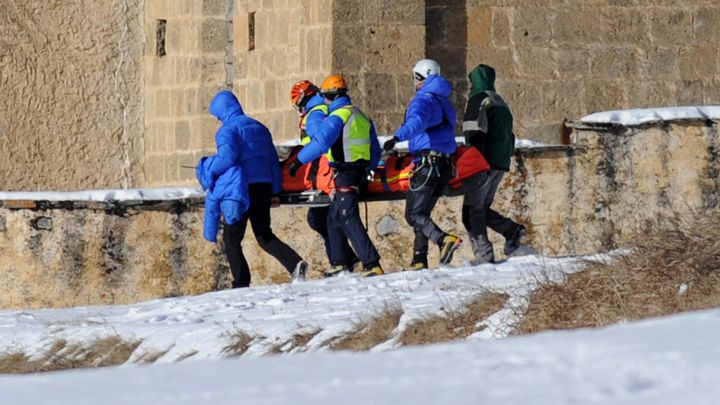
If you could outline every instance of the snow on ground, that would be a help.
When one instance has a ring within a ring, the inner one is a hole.
[[[505,291],[517,298],[525,294],[540,271],[574,271],[573,259],[550,259],[531,256],[496,265],[395,274],[373,279],[347,278],[313,281],[302,284],[261,287],[120,306],[49,310],[0,312],[0,341],[38,350],[43,340],[60,337],[81,340],[108,333],[146,339],[142,346],[176,345],[161,361],[169,363],[188,350],[199,350],[198,354],[180,363],[112,368],[0,377],[0,404],[227,404],[508,404],[715,404],[720,394],[720,310],[693,313],[600,329],[556,332],[503,339],[485,339],[505,336],[505,330],[496,327],[489,335],[475,335],[463,342],[360,353],[318,351],[311,353],[261,357],[265,344],[256,342],[249,357],[218,361],[224,333],[237,327],[251,328],[254,333],[281,338],[301,325],[322,327],[326,336],[346,329],[356,314],[368,314],[386,302],[399,302],[409,317],[439,311],[483,290]],[[496,317],[508,321],[507,314]]]
[[[688,106],[686,107],[668,107],[641,109],[618,110],[594,113],[581,118],[580,121],[584,123],[595,124],[614,124],[628,126],[640,125],[654,122],[684,120],[695,120],[720,119],[720,106]]]
[[[527,256],[512,259],[502,264],[415,272],[401,272],[370,279],[350,277],[309,281],[305,283],[262,286],[248,289],[223,291],[196,296],[156,300],[131,305],[86,307],[35,311],[0,311],[0,339],[5,349],[18,350],[39,357],[57,340],[64,339],[71,345],[109,336],[119,336],[129,340],[143,340],[130,361],[149,353],[168,351],[157,362],[168,363],[183,359],[195,352],[190,359],[214,359],[227,356],[222,350],[230,343],[233,332],[242,331],[256,337],[245,354],[253,357],[271,353],[298,333],[321,330],[302,350],[317,351],[327,340],[344,335],[361,319],[367,319],[389,306],[402,306],[401,327],[416,318],[444,310],[461,309],[462,304],[486,291],[507,292],[511,297],[507,308],[489,319],[485,329],[474,337],[479,339],[505,337],[514,312],[510,306],[518,306],[541,274],[547,271],[570,271],[576,267],[572,258],[550,259],[534,256]],[[392,348],[396,342],[390,340],[377,349]]]
[[[191,198],[200,198],[204,197],[204,193],[200,190],[193,188],[145,188],[141,189],[114,189],[92,190],[69,192],[0,192],[0,201],[7,200],[55,201],[90,201],[101,202],[124,201],[164,201]]]

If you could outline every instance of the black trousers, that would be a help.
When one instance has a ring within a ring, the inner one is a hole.
[[[427,261],[428,247],[428,241],[431,240],[439,245],[447,234],[434,223],[431,217],[431,213],[451,176],[451,167],[448,158],[436,158],[423,163],[417,163],[422,165],[413,175],[411,179],[411,188],[406,195],[405,219],[415,232],[414,247],[414,257]]]
[[[520,225],[496,212],[491,207],[498,188],[506,171],[498,170],[491,170],[485,173],[486,178],[480,183],[479,187],[471,191],[464,196],[462,212],[462,222],[470,235],[473,252],[475,259],[472,264],[480,264],[494,261],[493,244],[489,241],[487,227],[507,238],[514,233]]]
[[[330,242],[330,259],[332,265],[351,265],[354,261],[349,252],[355,251],[365,268],[379,264],[380,256],[369,237],[360,218],[358,203],[359,191],[347,192],[339,191],[346,187],[354,187],[358,190],[363,188],[366,174],[365,167],[356,167],[354,168],[343,168],[337,171],[335,182],[336,192],[328,213],[328,230]],[[353,244],[351,250],[348,240]]]
[[[312,207],[308,209],[307,218],[308,225],[316,232],[321,235],[323,240],[327,257],[330,262],[332,255],[331,256],[330,240],[328,230],[328,215],[330,210],[330,206],[324,206],[322,207]],[[359,260],[355,254],[349,246],[347,246],[346,256],[350,258],[350,264],[358,262]]]
[[[271,207],[272,187],[270,183],[255,183],[249,185],[250,205],[248,211],[243,215],[242,219],[234,224],[225,226],[223,235],[226,253],[234,280],[232,284],[234,288],[241,287],[246,287],[250,285],[251,277],[249,266],[243,253],[241,243],[244,237],[248,221],[250,222],[258,244],[261,248],[279,261],[291,275],[296,266],[302,259],[294,250],[276,237],[272,231],[270,211]]]

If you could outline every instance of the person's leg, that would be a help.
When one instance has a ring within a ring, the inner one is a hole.
[[[328,231],[328,223],[327,219],[330,207],[328,205],[323,207],[312,207],[308,209],[307,218],[308,225],[323,238],[326,254],[329,260],[331,256],[330,241]]]
[[[433,175],[431,167],[427,166],[415,173],[411,181],[411,188],[406,195],[405,218],[409,225],[414,229],[416,236],[416,242],[413,247],[420,249],[424,248],[427,255],[427,244],[423,245],[423,240],[417,241],[417,235],[419,234],[436,243],[441,245],[443,239],[446,234],[435,224],[430,216],[432,210],[437,202],[436,188],[438,187],[439,179]]]
[[[248,287],[250,284],[251,276],[248,264],[242,251],[241,243],[244,236],[248,220],[246,215],[241,220],[231,225],[224,225],[223,238],[225,246],[225,251],[233,277],[232,288]]]
[[[367,233],[360,218],[358,206],[358,195],[355,193],[336,193],[335,198],[337,205],[336,218],[344,234],[350,242],[354,250],[362,262],[365,268],[378,264],[380,259],[379,254],[374,246]]]
[[[303,259],[291,248],[286,244],[278,239],[271,230],[271,218],[270,213],[272,192],[270,183],[255,183],[249,185],[250,203],[249,212],[248,216],[255,236],[258,243],[261,248],[280,262],[291,275],[296,267]]]
[[[342,224],[343,219],[342,212],[343,209],[336,195],[330,207],[327,219],[328,232],[330,243],[330,262],[332,266],[344,266],[348,267],[352,264],[347,252],[352,250],[348,244],[348,240],[344,232]]]
[[[487,232],[486,213],[486,200],[491,189],[492,177],[488,176],[486,182],[483,182],[481,186],[471,191],[465,195],[463,210],[464,218],[462,219],[469,231],[474,258],[471,264],[480,264],[494,261],[494,252],[492,243],[489,240]]]
[[[494,197],[504,176],[505,172],[500,170],[491,170],[488,185],[489,190],[484,200],[484,206],[486,213],[485,219],[488,227],[494,231],[502,235],[507,239],[510,237],[519,229],[520,225],[506,217],[491,209],[491,206],[494,201]]]

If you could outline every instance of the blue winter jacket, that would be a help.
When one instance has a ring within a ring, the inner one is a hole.
[[[326,114],[320,110],[316,110],[311,112],[307,115],[306,124],[306,128],[305,128],[307,135],[312,139],[318,131],[323,121],[326,117]],[[312,97],[308,101],[305,108],[306,112],[317,106],[325,103],[323,97],[317,94]]]
[[[247,184],[262,183],[271,183],[273,195],[281,194],[281,174],[278,155],[274,146],[270,132],[263,124],[245,115],[236,97],[229,91],[221,91],[215,96],[210,105],[209,112],[221,121],[222,125],[218,130],[218,134],[228,132],[226,136],[233,139],[233,143],[229,146],[242,167]],[[228,166],[231,162],[225,162]]]
[[[217,131],[216,136],[217,154],[208,157],[204,157],[199,161],[196,171],[197,178],[206,194],[205,201],[205,213],[203,235],[205,239],[213,243],[217,242],[217,235],[219,228],[221,214],[223,215],[227,224],[234,224],[240,220],[249,207],[249,196],[246,182],[243,176],[243,171],[237,158],[234,133],[227,131]]]
[[[437,75],[430,75],[411,101],[408,107],[405,117],[405,123],[396,131],[395,136],[401,141],[409,141],[409,151],[413,154],[422,150],[430,150],[442,153],[451,154],[455,152],[456,146],[454,130],[456,121],[456,116],[454,108],[448,99],[452,91],[452,86],[444,77]]]
[[[298,160],[304,164],[312,161],[318,158],[329,150],[332,146],[342,135],[344,125],[341,118],[335,115],[328,115],[322,122],[316,133],[308,132],[312,140],[298,153]],[[372,168],[376,167],[380,159],[381,151],[374,125],[371,120],[370,146],[371,152],[371,158],[368,166]],[[353,104],[348,96],[342,96],[335,99],[329,106],[329,114],[342,107]]]

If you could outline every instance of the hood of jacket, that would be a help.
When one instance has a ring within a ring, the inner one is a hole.
[[[218,93],[213,99],[209,108],[209,113],[218,118],[221,122],[226,123],[232,118],[244,114],[241,105],[233,93],[224,89]]]
[[[332,102],[329,106],[329,112],[332,112],[344,106],[353,104],[349,96],[340,96],[333,100]]]
[[[305,106],[305,112],[308,112],[316,106],[324,104],[324,98],[319,94],[315,94],[308,100]]]
[[[491,67],[487,65],[481,64],[471,71],[469,75],[470,85],[471,85],[469,97],[472,97],[484,91],[495,91],[494,82],[495,84],[495,70]]]
[[[422,87],[418,90],[417,94],[428,93],[447,98],[451,95],[452,91],[452,84],[443,77],[439,75],[430,75],[425,81]]]

